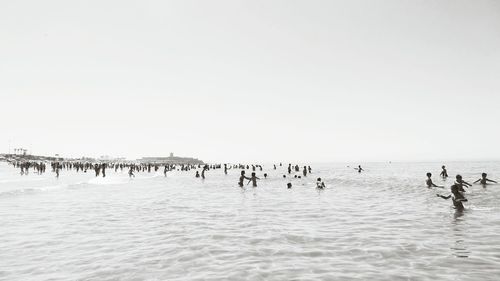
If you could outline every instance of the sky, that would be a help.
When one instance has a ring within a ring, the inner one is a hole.
[[[126,0],[70,1],[5,0],[0,2],[0,152],[8,152],[9,148],[22,147],[34,154],[72,157],[108,155],[133,159],[144,156],[166,156],[171,152],[180,156],[190,156],[213,162],[288,162],[492,160],[500,159],[500,131],[500,1],[473,0],[409,1],[399,0],[291,1],[130,1]]]

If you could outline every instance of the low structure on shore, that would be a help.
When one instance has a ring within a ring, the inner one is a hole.
[[[137,159],[137,162],[142,163],[146,163],[167,164],[185,164],[196,165],[200,165],[204,164],[204,162],[196,158],[184,157],[178,157],[173,155],[171,152],[169,157],[144,157],[140,159]]]
[[[62,161],[65,159],[61,157],[42,156],[26,154],[0,154],[0,160],[7,161],[26,161],[45,162],[58,161]]]

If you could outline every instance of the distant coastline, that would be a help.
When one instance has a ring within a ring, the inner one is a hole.
[[[42,162],[53,162],[57,161],[74,162],[101,162],[105,163],[110,162],[117,163],[121,162],[134,163],[166,164],[180,164],[201,165],[205,165],[204,161],[200,160],[196,158],[188,157],[183,157],[175,156],[171,153],[168,157],[157,156],[149,157],[143,157],[139,159],[133,160],[127,160],[124,158],[112,158],[108,157],[94,158],[89,157],[73,158],[68,158],[56,156],[28,155],[30,154],[0,154],[0,161],[11,162],[23,162],[27,161]]]

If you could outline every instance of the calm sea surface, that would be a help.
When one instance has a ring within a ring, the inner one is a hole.
[[[0,162],[0,280],[356,280],[500,280],[500,185],[482,186],[474,185],[466,196],[469,200],[467,211],[456,214],[451,201],[436,197],[436,192],[448,196],[452,178],[444,182],[438,177],[442,163],[363,163],[366,172],[359,174],[346,164],[312,165],[313,174],[304,179],[282,179],[286,167],[273,171],[270,165],[265,165],[257,188],[238,188],[237,183],[240,170],[230,170],[229,175],[224,175],[222,170],[209,170],[204,181],[194,178],[194,172],[169,172],[167,179],[160,173],[140,173],[130,181],[126,171],[116,173],[108,168],[107,178],[95,178],[92,173],[80,173],[62,170],[59,180],[49,171],[44,175],[21,176],[18,169]],[[460,172],[469,183],[479,178],[481,172],[488,172],[490,178],[500,180],[500,162],[455,163],[446,163],[451,177]],[[435,184],[446,185],[446,189],[429,189],[424,186],[427,171],[433,172]],[[322,177],[328,188],[320,192],[315,188],[316,177]],[[294,188],[287,190],[286,185],[290,180]],[[269,173],[269,179],[263,179],[263,172]]]

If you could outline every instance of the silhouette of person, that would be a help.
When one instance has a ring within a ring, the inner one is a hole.
[[[482,184],[483,185],[487,185],[489,181],[490,182],[493,183],[497,183],[496,181],[488,179],[486,173],[482,173],[482,177],[474,182],[475,184],[478,183]]]
[[[319,189],[324,189],[326,187],[324,183],[321,178],[318,178],[316,183],[316,187]]]
[[[442,186],[438,186],[434,184],[431,178],[432,176],[432,175],[430,172],[426,174],[427,177],[426,184],[428,188],[435,187],[445,188]]]
[[[441,171],[440,175],[442,178],[447,178],[448,176],[448,174],[445,166],[443,164],[442,169],[442,173]]]
[[[244,185],[244,181],[245,179],[250,180],[252,179],[250,178],[245,176],[245,171],[241,171],[241,173],[238,184],[241,187],[245,186]]]
[[[249,183],[252,182],[253,187],[257,187],[257,179],[258,179],[260,178],[256,177],[256,173],[252,173],[251,177],[249,181]]]

